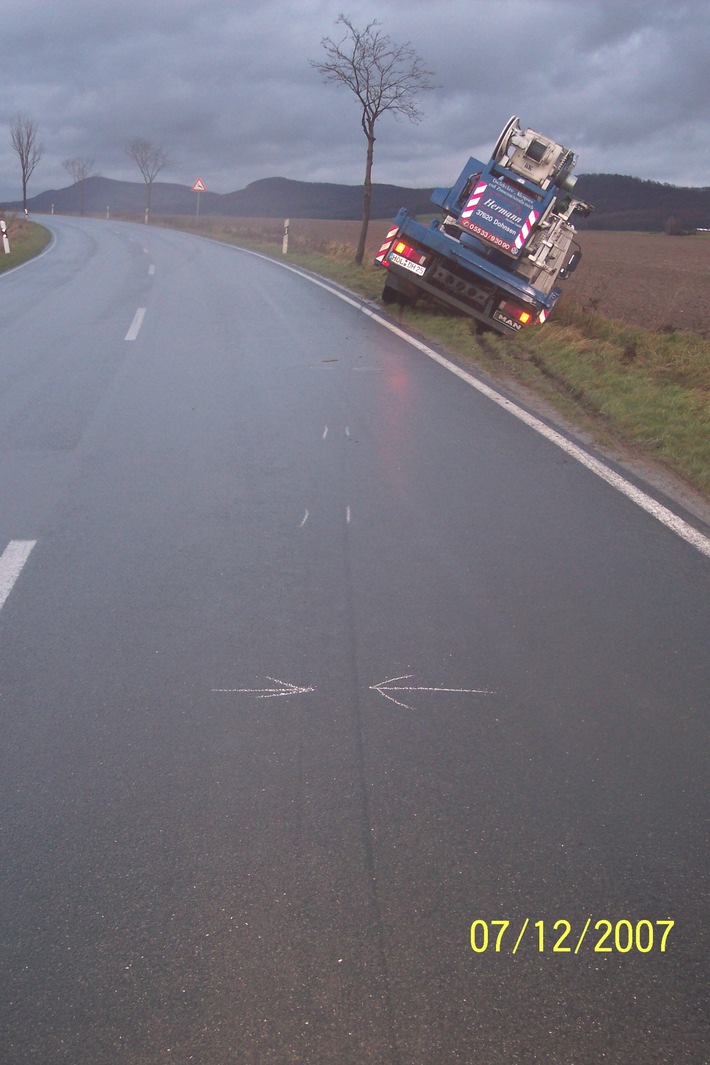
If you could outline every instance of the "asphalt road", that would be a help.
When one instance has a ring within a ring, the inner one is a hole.
[[[600,1065],[699,1065],[708,1061],[708,862],[709,558],[569,455],[358,309],[290,271],[247,253],[150,226],[56,218],[56,242],[41,259],[0,278],[0,575],[0,907],[0,1059],[7,1065],[311,1065]]]

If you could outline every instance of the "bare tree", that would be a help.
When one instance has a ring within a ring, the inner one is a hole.
[[[376,19],[368,23],[363,30],[358,30],[347,16],[341,15],[335,23],[344,25],[346,32],[342,39],[337,42],[328,37],[320,41],[327,56],[323,61],[310,61],[312,67],[322,75],[323,81],[343,84],[355,94],[361,107],[361,125],[367,141],[366,163],[363,190],[363,219],[355,261],[362,264],[372,199],[372,171],[375,137],[375,125],[380,116],[386,112],[404,116],[413,122],[421,121],[421,114],[415,100],[417,92],[434,88],[433,73],[425,69],[422,60],[409,44],[397,45],[377,28],[380,24]]]
[[[17,114],[12,121],[11,132],[12,146],[17,153],[20,161],[23,193],[23,209],[27,211],[27,185],[32,174],[44,152],[44,144],[38,140],[37,133],[38,129],[37,122],[29,116],[22,114]]]
[[[172,161],[170,156],[163,146],[147,139],[138,137],[132,140],[126,147],[126,152],[137,165],[147,186],[147,198],[146,221],[150,212],[152,191],[152,185],[158,173],[166,167],[170,165]]]
[[[94,160],[85,158],[80,156],[76,156],[65,160],[62,165],[66,169],[73,179],[79,189],[80,209],[80,215],[84,215],[84,182],[90,177],[97,176],[93,169],[94,165]]]

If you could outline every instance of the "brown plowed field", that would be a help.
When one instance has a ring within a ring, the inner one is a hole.
[[[710,233],[676,238],[664,234],[603,232],[590,231],[578,234],[584,257],[572,278],[564,284],[563,290],[580,304],[610,317],[653,328],[666,328],[697,333],[706,337],[710,336]]]

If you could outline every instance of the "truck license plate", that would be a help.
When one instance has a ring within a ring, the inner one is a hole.
[[[415,263],[396,253],[392,253],[389,257],[389,261],[420,276],[424,275],[426,267],[423,265]]]

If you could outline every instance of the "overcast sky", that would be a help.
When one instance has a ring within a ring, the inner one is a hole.
[[[113,0],[0,0],[0,199],[20,197],[19,163],[9,141],[12,116],[21,111],[37,120],[46,151],[31,180],[28,195],[72,183],[61,161],[78,155],[95,159],[95,169],[107,178],[142,180],[124,148],[137,135],[161,142],[176,161],[159,179],[191,185],[199,175],[209,190],[228,193],[266,176],[360,184],[363,172],[365,143],[356,99],[345,87],[325,86],[307,61],[323,58],[322,37],[340,35],[336,17],[345,12],[359,27],[376,17],[396,43],[409,42],[436,76],[437,88],[421,95],[422,121],[417,125],[385,115],[377,126],[374,180],[417,187],[452,184],[470,154],[485,159],[510,115],[578,152],[578,173],[620,173],[677,185],[710,186],[710,9],[707,0]]]

